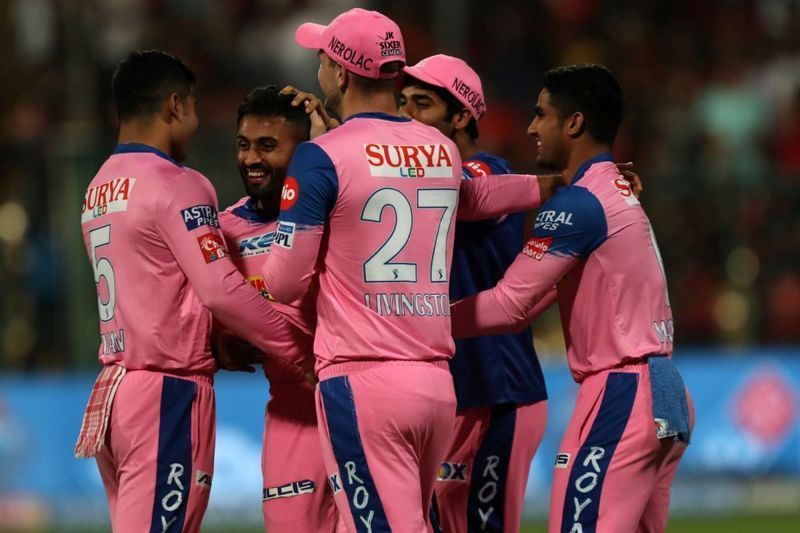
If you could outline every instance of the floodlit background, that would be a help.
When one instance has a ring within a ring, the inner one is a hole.
[[[93,279],[80,235],[79,210],[86,185],[114,145],[116,124],[110,100],[110,76],[116,64],[134,49],[161,48],[180,56],[196,73],[201,126],[187,162],[212,179],[224,207],[243,195],[234,149],[236,105],[251,88],[262,84],[291,85],[317,91],[315,54],[293,44],[295,26],[306,21],[327,22],[341,11],[358,5],[378,9],[395,19],[403,30],[410,62],[441,51],[466,59],[482,77],[489,110],[480,125],[482,147],[507,158],[519,170],[534,171],[535,145],[525,136],[543,71],[553,66],[578,62],[604,63],[617,74],[626,91],[626,119],[614,149],[617,160],[634,160],[646,186],[642,200],[657,233],[667,273],[676,326],[676,360],[694,397],[698,414],[695,438],[683,462],[673,494],[674,531],[713,531],[715,517],[731,520],[738,531],[788,531],[800,521],[800,71],[800,0],[617,1],[583,0],[500,1],[422,0],[358,2],[341,0],[0,0],[0,263],[0,529],[109,527],[103,492],[93,462],[72,459],[71,449],[97,365],[98,326]],[[207,522],[224,531],[260,523],[260,437],[267,386],[262,376],[218,376],[219,425],[217,466]],[[551,313],[535,324],[536,345],[544,361],[551,395],[549,432],[534,465],[527,497],[532,531],[541,531],[553,458],[576,391],[563,364],[563,341],[557,314]]]

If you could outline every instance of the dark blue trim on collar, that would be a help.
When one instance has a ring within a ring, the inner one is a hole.
[[[251,197],[243,204],[233,209],[232,214],[249,221],[264,224],[272,222],[277,219],[267,219],[255,205],[255,200]]]
[[[376,119],[387,120],[393,122],[409,122],[412,120],[408,118],[389,114],[381,112],[365,112],[361,113],[352,114],[343,121],[346,122],[354,118],[363,118]]]
[[[574,184],[583,177],[585,173],[593,164],[601,162],[613,162],[613,158],[611,152],[606,152],[590,159],[586,161],[581,165],[573,178],[570,183],[570,185]]]
[[[115,148],[112,154],[141,153],[152,153],[180,167],[184,166],[175,160],[167,154],[152,146],[140,143],[125,143],[123,144],[118,144]]]

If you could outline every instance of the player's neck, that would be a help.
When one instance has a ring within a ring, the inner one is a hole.
[[[459,150],[462,161],[469,159],[477,153],[481,151],[478,143],[462,130],[458,130],[454,136],[453,139]]]
[[[170,155],[170,144],[167,132],[151,123],[143,124],[141,122],[134,120],[120,126],[118,140],[118,144],[138,143],[150,146]]]
[[[593,142],[587,142],[585,143],[576,143],[571,152],[568,165],[562,172],[565,185],[569,185],[582,165],[587,161],[602,154],[610,152],[611,146]]]
[[[353,115],[361,113],[383,113],[395,116],[400,116],[394,94],[389,92],[373,94],[368,97],[349,91],[343,96],[341,104],[342,119],[344,120]]]
[[[280,211],[280,195],[275,195],[274,197],[263,199],[259,198],[255,199],[254,203],[255,207],[261,216],[266,219],[269,220],[277,219]]]

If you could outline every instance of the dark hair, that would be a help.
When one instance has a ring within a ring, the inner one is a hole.
[[[435,92],[445,103],[447,107],[446,116],[446,120],[450,120],[455,114],[464,110],[466,106],[455,97],[451,92],[444,88],[435,86],[407,75],[406,81],[406,85],[418,87],[421,89]],[[472,140],[476,140],[479,135],[476,118],[470,113],[470,120],[464,130]]]
[[[282,117],[299,131],[303,133],[304,139],[308,138],[310,127],[310,119],[303,105],[291,106],[295,94],[281,94],[279,89],[273,85],[257,87],[250,92],[240,104],[237,113],[237,123],[240,123],[243,118],[248,115],[256,115],[268,117]]]
[[[118,117],[122,122],[135,118],[145,117],[157,113],[164,99],[174,92],[183,98],[192,92],[195,82],[194,74],[181,60],[170,54],[159,50],[133,52],[117,66],[112,78],[112,94]]]
[[[605,66],[589,64],[556,67],[544,73],[543,86],[549,92],[552,105],[557,108],[562,119],[577,111],[583,114],[587,133],[598,142],[612,144],[616,136],[623,114],[623,90],[615,77]]]

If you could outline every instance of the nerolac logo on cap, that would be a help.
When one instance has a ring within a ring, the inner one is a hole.
[[[365,57],[363,53],[358,52],[335,36],[332,36],[328,46],[330,52],[340,58],[344,61],[354,66],[362,68],[365,70],[372,70],[373,59]]]
[[[472,88],[466,83],[456,77],[453,82],[451,88],[465,99],[473,108],[478,115],[479,116],[483,114],[486,107],[482,98],[479,93]]]
[[[387,31],[384,36],[379,36],[379,44],[381,51],[381,57],[402,56],[403,54],[402,45],[401,41],[395,38],[393,31]]]

